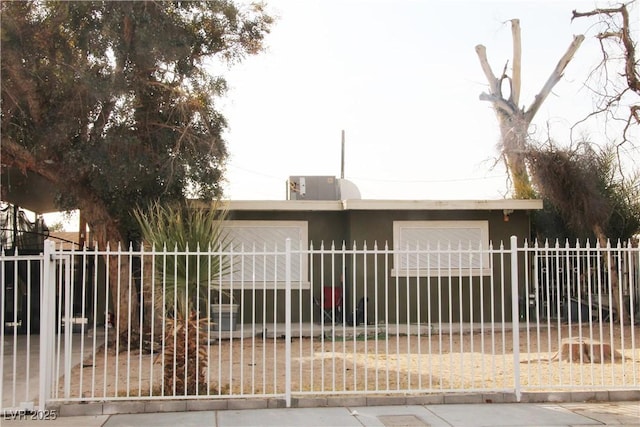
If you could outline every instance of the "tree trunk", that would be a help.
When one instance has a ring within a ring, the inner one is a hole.
[[[514,197],[517,199],[530,199],[535,198],[535,193],[533,190],[526,164],[526,155],[528,128],[529,124],[526,120],[522,111],[518,111],[511,115],[501,114],[497,115],[499,120],[503,154],[507,168],[510,174],[514,190]]]
[[[120,256],[116,255],[105,256],[105,262],[108,266],[110,299],[110,310],[115,315],[116,325],[116,331],[121,343],[125,344],[136,340],[140,337],[138,312],[139,300],[138,290],[133,273],[129,255]],[[82,211],[92,232],[97,249],[113,251],[128,250],[128,245],[123,239],[117,223],[109,214],[102,201],[91,195],[85,195],[79,198],[79,207]]]

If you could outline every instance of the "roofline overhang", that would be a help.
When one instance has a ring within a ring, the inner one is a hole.
[[[329,201],[307,200],[225,200],[226,208],[232,211],[345,211],[368,210],[425,210],[440,211],[463,210],[509,210],[513,211],[524,210],[541,210],[543,206],[543,201],[539,199],[530,199],[526,200],[512,199],[484,200],[358,200],[348,200]]]

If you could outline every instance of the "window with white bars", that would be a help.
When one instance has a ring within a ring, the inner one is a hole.
[[[430,277],[447,275],[456,276],[460,275],[467,276],[489,275],[490,267],[488,228],[488,221],[394,221],[393,227],[394,237],[394,267],[391,274],[398,276],[417,276]]]
[[[228,246],[227,251],[232,253],[231,258],[232,272],[224,278],[223,287],[228,288],[232,287],[239,288],[243,282],[245,288],[284,288],[286,277],[285,260],[285,246],[287,237],[291,240],[291,281],[293,289],[308,289],[310,285],[308,278],[308,255],[299,253],[301,249],[305,250],[308,243],[308,225],[306,221],[284,221],[230,220],[225,223],[224,229]]]

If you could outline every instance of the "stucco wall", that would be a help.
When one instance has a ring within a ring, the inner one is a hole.
[[[374,303],[374,278],[377,271],[378,283],[378,298],[377,311],[379,316],[388,316],[390,321],[408,322],[436,322],[440,319],[467,322],[493,319],[497,321],[502,320],[503,305],[509,321],[511,310],[511,294],[509,289],[502,295],[498,285],[491,286],[491,278],[487,276],[471,278],[463,278],[461,284],[455,277],[450,285],[447,279],[421,278],[419,284],[414,277],[407,286],[406,279],[398,279],[385,269],[384,261],[377,264],[369,257],[366,263],[362,256],[354,258],[347,256],[345,264],[345,299],[348,312],[364,294],[369,295],[368,316],[371,322],[377,309]],[[505,222],[503,211],[462,210],[458,211],[386,210],[306,211],[242,211],[230,211],[230,220],[285,220],[308,221],[308,237],[317,249],[322,241],[327,248],[334,241],[339,248],[345,241],[348,248],[352,248],[354,241],[360,249],[365,242],[370,250],[376,242],[382,248],[386,242],[393,247],[393,221],[454,220],[489,220],[489,238],[495,248],[502,243],[509,248],[511,235],[517,235],[519,244],[529,237],[530,223],[528,211],[514,211],[509,216],[509,220]],[[320,296],[322,284],[341,284],[342,258],[337,258],[338,264],[332,273],[329,262],[325,262],[325,271],[314,270],[311,290],[295,291],[292,300],[293,321],[310,321],[312,311],[316,319],[319,313],[313,304],[312,295]],[[242,301],[244,321],[262,318],[264,313],[269,320],[276,312],[276,321],[284,321],[283,294],[278,296],[279,306],[274,305],[273,291],[267,291],[267,295],[245,292],[244,296],[237,295],[236,300]],[[501,277],[510,278],[510,262],[505,262],[505,271],[494,271],[494,284],[502,283]],[[480,292],[485,305],[480,307]],[[262,306],[266,299],[266,313]],[[469,303],[473,294],[474,305]],[[302,320],[298,315],[302,311]],[[256,304],[252,303],[255,295]]]
[[[492,315],[497,322],[503,319],[501,313],[507,313],[510,320],[511,306],[511,292],[508,288],[504,294],[500,287],[502,282],[501,276],[510,279],[511,270],[509,261],[505,260],[505,267],[504,271],[494,270],[493,287],[489,276],[468,278],[464,277],[461,285],[457,277],[453,279],[451,285],[447,279],[421,278],[418,284],[414,277],[407,286],[406,278],[398,278],[385,271],[384,263],[378,262],[377,271],[378,278],[388,277],[390,286],[378,286],[378,294],[385,297],[378,299],[377,309],[379,313],[385,313],[387,305],[390,309],[390,321],[406,322],[409,315],[409,322],[436,322],[440,319],[466,322],[486,320]],[[496,248],[502,243],[509,248],[511,235],[517,235],[520,243],[529,235],[529,214],[525,211],[518,211],[509,215],[509,221],[504,221],[503,211],[356,211],[349,213],[349,228],[351,232],[352,241],[365,242],[371,248],[376,241],[381,247],[386,242],[393,246],[393,221],[456,220],[489,220],[489,239]],[[376,266],[370,260],[365,271],[364,262],[357,261],[354,274],[352,266],[348,264],[347,303],[350,307],[364,295],[373,295],[375,291],[373,281],[376,271]],[[369,311],[375,311],[374,298],[369,299]],[[483,304],[482,309],[479,302],[481,292]],[[473,294],[474,306],[470,306],[471,296]],[[462,294],[462,306],[460,302],[460,294]]]

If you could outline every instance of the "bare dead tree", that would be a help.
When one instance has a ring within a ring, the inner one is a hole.
[[[521,73],[521,36],[520,23],[518,19],[512,19],[511,23],[513,43],[513,61],[511,77],[507,75],[507,62],[500,77],[496,77],[488,61],[485,46],[477,45],[475,49],[479,59],[480,64],[489,84],[489,93],[484,92],[480,94],[480,100],[491,102],[498,120],[501,134],[501,155],[510,174],[514,189],[514,197],[521,199],[526,199],[536,197],[527,170],[526,160],[528,129],[535,115],[553,88],[561,78],[565,69],[584,39],[583,35],[575,36],[569,47],[559,61],[544,85],[528,108],[520,107]],[[507,97],[503,92],[503,84],[508,81],[509,93]]]
[[[636,53],[636,42],[632,37],[631,20],[629,14],[629,6],[633,4],[635,0],[617,7],[609,8],[598,8],[585,12],[572,11],[572,20],[585,17],[595,17],[599,19],[600,30],[596,36],[601,50],[602,60],[591,73],[589,80],[596,82],[592,85],[586,84],[596,94],[598,101],[595,110],[578,123],[580,123],[595,115],[605,115],[608,119],[621,120],[624,124],[621,143],[628,142],[632,127],[640,125],[640,68]],[[620,106],[628,106],[628,113],[623,116],[618,116],[618,111]]]

